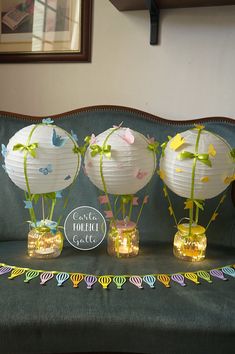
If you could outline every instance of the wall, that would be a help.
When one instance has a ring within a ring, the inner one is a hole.
[[[108,0],[94,0],[93,52],[92,57],[92,63],[32,64],[0,64],[0,110],[4,110],[33,115],[50,115],[89,105],[110,104],[115,104],[133,107],[167,118],[176,119],[187,119],[205,116],[227,116],[235,118],[235,20],[235,6],[191,9],[167,10],[161,12],[161,19],[160,46],[149,46],[149,21],[147,11],[123,12],[116,10]]]

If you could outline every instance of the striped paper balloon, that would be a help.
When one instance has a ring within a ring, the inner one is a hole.
[[[28,181],[31,193],[34,194],[48,193],[63,190],[71,184],[79,171],[81,159],[79,153],[73,151],[74,147],[78,146],[69,133],[54,125],[41,124],[37,125],[33,124],[18,131],[10,140],[7,146],[7,150],[5,160],[6,171],[10,178],[17,186],[25,191],[28,191],[26,183],[24,167],[24,158],[26,150],[22,147],[36,143],[38,146],[35,150],[35,157],[27,152],[26,164]],[[16,145],[21,145],[22,149],[15,149]]]
[[[156,168],[156,154],[148,148],[149,142],[143,135],[136,131],[124,127],[117,130],[109,129],[98,135],[90,145],[87,150],[85,156],[85,166],[86,172],[91,182],[101,190],[104,191],[100,170],[100,152],[93,156],[92,157],[93,149],[97,145],[102,149],[103,144],[111,146],[111,157],[104,154],[102,156],[103,175],[108,193],[117,195],[134,194],[140,190],[151,180]]]
[[[58,273],[56,276],[57,284],[57,286],[61,286],[68,280],[70,276],[69,274],[65,272],[60,272],[62,273]]]
[[[85,281],[87,285],[87,289],[92,289],[92,287],[97,281],[97,277],[92,275],[87,275],[86,277],[85,275],[84,281]]]
[[[129,282],[136,286],[137,288],[142,289],[143,289],[142,282],[142,278],[139,276],[132,276],[129,278]]]
[[[40,276],[40,281],[41,279],[40,285],[45,285],[46,283],[47,282],[53,278],[54,277],[54,273],[52,272],[43,272]]]
[[[70,277],[71,282],[72,281],[74,289],[75,288],[77,288],[80,282],[83,280],[84,276],[82,274],[78,273],[72,273]]]

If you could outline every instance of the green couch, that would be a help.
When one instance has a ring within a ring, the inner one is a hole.
[[[22,276],[10,281],[5,274],[0,279],[0,354],[29,353],[127,352],[134,353],[179,354],[232,353],[235,347],[235,279],[228,276],[229,282],[214,278],[212,285],[202,280],[200,286],[188,281],[185,288],[173,282],[169,289],[158,282],[154,290],[146,285],[142,291],[128,282],[120,292],[113,283],[105,290],[97,283],[91,291],[87,290],[84,282],[75,290],[69,280],[63,287],[57,287],[54,279],[42,287],[36,279],[28,284],[24,283]],[[110,258],[107,254],[105,242],[95,250],[87,252],[78,251],[66,244],[61,256],[57,259],[44,261],[31,259],[27,256],[27,225],[28,215],[23,203],[24,196],[22,191],[15,186],[1,168],[0,176],[0,263],[40,269],[81,272],[95,274],[128,274],[173,273],[215,268],[235,263],[235,213],[230,190],[217,221],[213,223],[208,231],[208,247],[206,260],[198,264],[187,263],[174,258],[172,254],[172,243],[175,230],[173,222],[168,213],[168,206],[163,194],[161,181],[157,175],[153,178],[149,202],[144,210],[140,225],[141,243],[140,255],[136,258],[123,260]],[[108,128],[123,121],[124,125],[143,133],[153,136],[160,142],[165,141],[168,135],[174,135],[191,127],[195,121],[176,122],[162,119],[147,113],[128,108],[115,106],[100,106],[84,108],[52,117],[57,125],[69,131],[72,129],[78,136],[80,145],[86,135],[93,133],[98,134]],[[89,205],[99,209],[98,192],[81,170],[67,209],[67,213],[77,206]],[[33,122],[39,122],[43,118],[33,118],[12,113],[0,112],[0,142],[5,144],[16,131]],[[199,120],[210,130],[221,135],[234,147],[235,143],[235,121],[227,118],[208,118]],[[183,217],[185,213],[182,198],[172,195],[178,218]],[[205,225],[218,200],[209,200],[201,222]]]

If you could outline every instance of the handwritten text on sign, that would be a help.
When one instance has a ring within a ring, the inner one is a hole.
[[[106,222],[102,214],[96,209],[92,207],[86,206],[81,206],[71,211],[68,215],[65,221],[64,228],[66,237],[69,243],[74,247],[80,250],[90,250],[96,248],[103,240],[105,236],[106,232]]]

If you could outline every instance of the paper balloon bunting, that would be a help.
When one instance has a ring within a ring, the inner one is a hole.
[[[59,229],[59,224],[61,216],[57,222],[53,221],[54,208],[58,199],[62,198],[61,190],[72,186],[79,172],[81,162],[80,149],[77,144],[77,137],[75,133],[70,134],[63,129],[53,124],[53,120],[48,118],[43,120],[41,124],[36,124],[30,125],[20,130],[12,137],[7,145],[2,144],[2,154],[5,160],[4,169],[14,184],[25,191],[24,207],[29,210],[31,230],[29,234],[28,249],[29,256],[39,258],[48,258],[57,257],[61,252],[63,245],[63,237]],[[35,206],[41,198],[42,208],[42,221],[36,217]],[[46,211],[45,204],[50,204],[50,207]],[[67,198],[63,208],[67,206]]]
[[[86,288],[91,290],[94,287],[100,286],[107,291],[109,289],[123,289],[126,283],[130,283],[130,286],[134,285],[134,288],[141,289],[170,288],[175,286],[179,286],[183,288],[189,285],[198,285],[206,282],[212,284],[214,280],[219,281],[227,281],[230,279],[235,279],[235,265],[227,265],[223,267],[196,271],[170,274],[168,273],[160,274],[156,273],[149,275],[113,275],[101,274],[97,275],[81,273],[75,273],[55,271],[37,270],[26,268],[17,267],[12,265],[7,265],[3,263],[0,263],[0,281],[11,272],[11,274],[7,279],[14,279],[25,275],[24,283],[28,283],[28,285],[35,284],[35,279],[39,277],[39,284],[43,286],[43,285],[54,280],[58,287],[65,287],[73,286],[73,288]],[[200,284],[199,278],[203,280]],[[67,282],[70,278],[71,282]]]
[[[92,183],[105,193],[99,197],[100,204],[107,206],[105,212],[107,218],[110,219],[110,230],[108,238],[108,254],[120,257],[124,257],[137,256],[139,249],[139,236],[137,226],[140,217],[144,206],[148,200],[147,194],[140,203],[140,210],[136,222],[132,222],[132,212],[134,207],[139,205],[139,198],[134,195],[149,183],[155,172],[156,168],[156,155],[158,144],[154,139],[147,138],[138,132],[121,126],[121,124],[107,130],[95,137],[94,134],[90,137],[86,137],[87,147],[85,157],[85,164],[84,168],[85,172]],[[114,195],[115,199],[112,207],[111,202],[110,194]]]
[[[159,174],[164,184],[163,188],[165,197],[168,199],[170,213],[174,218],[178,231],[175,236],[174,243],[174,255],[182,259],[192,261],[204,260],[207,242],[205,233],[211,222],[215,220],[218,215],[218,211],[226,196],[222,196],[217,206],[210,219],[206,228],[198,225],[199,219],[199,212],[204,210],[205,200],[215,197],[224,191],[227,187],[235,178],[234,170],[235,164],[235,152],[224,139],[217,135],[204,129],[204,126],[196,125],[194,129],[188,130],[177,135],[173,138],[169,137],[169,141],[162,144],[162,155],[160,161],[160,167]],[[167,187],[179,196],[186,198],[184,209],[189,210],[189,215],[188,222],[183,224],[178,224],[171,200],[168,192]]]

